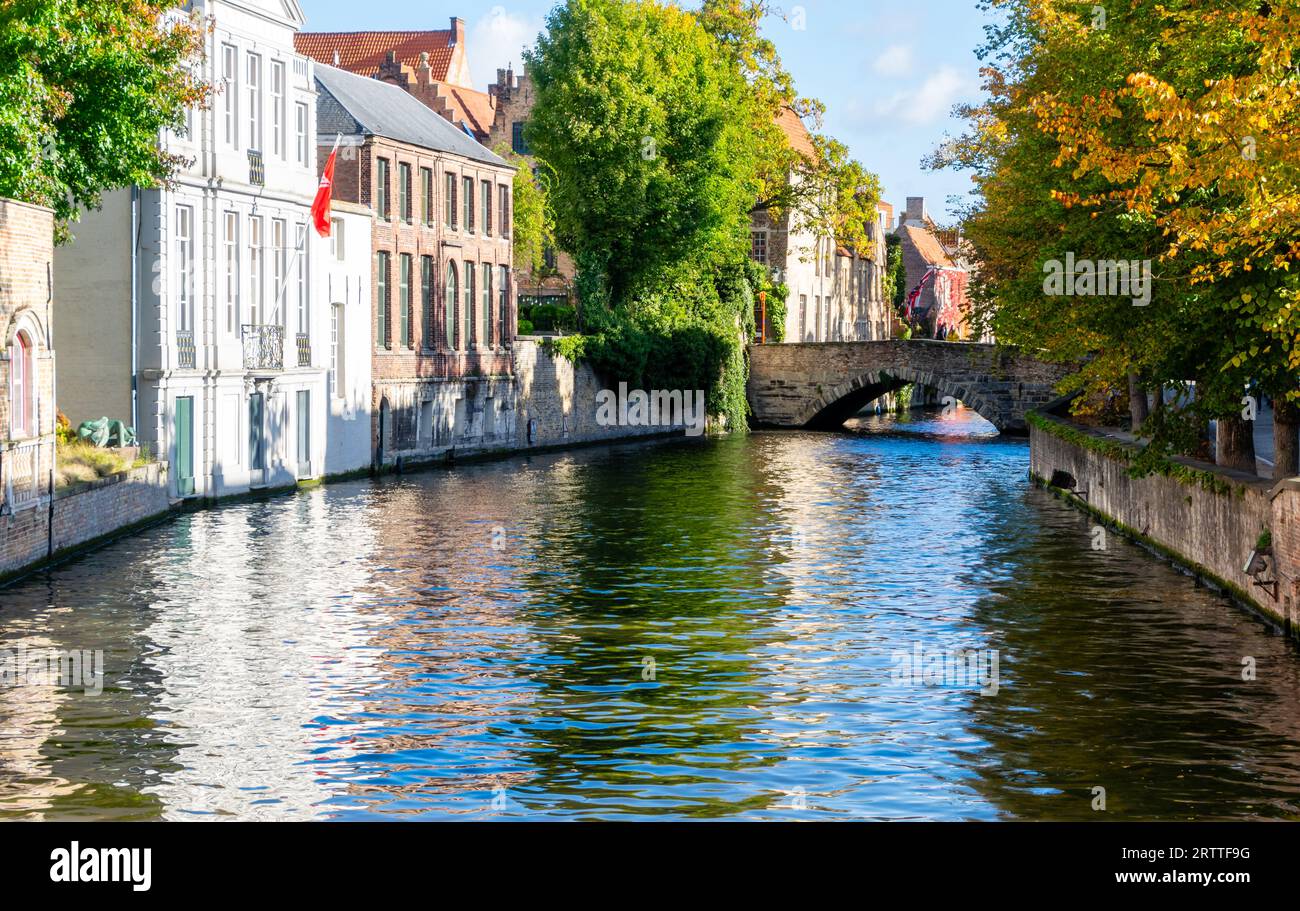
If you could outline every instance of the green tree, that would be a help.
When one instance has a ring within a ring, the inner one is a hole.
[[[512,200],[512,243],[514,268],[535,273],[544,269],[545,250],[554,244],[554,222],[545,183],[536,176],[529,160],[513,152],[508,144],[502,143],[493,151],[517,168],[513,183]]]
[[[206,91],[193,68],[202,52],[203,29],[197,20],[181,13],[181,0],[5,0],[0,7],[0,195],[52,207],[62,225],[74,219],[79,208],[99,206],[101,192],[126,185],[156,185],[171,176],[178,161],[158,144],[161,129],[183,129],[186,109],[203,103]]]
[[[1188,182],[1182,160],[1205,137],[1170,141],[1170,123],[1188,123],[1191,113],[1173,99],[1198,95],[1221,79],[1233,80],[1268,64],[1259,35],[1230,18],[1209,27],[1187,10],[1152,0],[1082,6],[1062,0],[992,0],[1005,17],[983,50],[988,101],[965,111],[970,130],[935,154],[932,164],[972,168],[979,197],[966,214],[966,234],[982,264],[973,290],[978,324],[992,328],[1001,341],[1035,350],[1043,357],[1083,365],[1073,384],[1089,394],[1079,401],[1094,408],[1134,390],[1172,387],[1185,393],[1186,407],[1155,410],[1146,428],[1154,434],[1153,458],[1170,449],[1189,450],[1208,418],[1230,420],[1240,412],[1242,393],[1252,381],[1281,396],[1295,384],[1284,380],[1287,348],[1251,314],[1251,270],[1223,272],[1215,282],[1202,280],[1218,255],[1212,243],[1181,243],[1178,225],[1211,223],[1219,214],[1240,221],[1241,191],[1228,180]],[[1078,258],[1152,261],[1151,300],[1135,307],[1131,296],[1049,294],[1043,271],[1072,253]],[[1223,161],[1242,158],[1233,138],[1224,136],[1208,155]],[[1154,84],[1160,100],[1142,96]]]
[[[569,0],[551,11],[546,31],[526,57],[538,97],[527,128],[528,144],[555,177],[550,188],[559,245],[601,269],[613,302],[619,303],[643,280],[671,266],[735,242],[756,192],[755,157],[743,127],[750,99],[741,76],[721,60],[717,44],[691,13],[648,0]]]

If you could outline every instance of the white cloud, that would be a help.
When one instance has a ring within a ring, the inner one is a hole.
[[[467,38],[470,70],[474,88],[484,92],[496,78],[496,70],[512,65],[516,73],[522,70],[522,52],[524,48],[532,46],[542,29],[541,21],[510,13],[502,6],[493,6],[489,12],[470,27]]]
[[[877,74],[889,76],[901,76],[906,75],[911,71],[913,63],[913,53],[911,45],[891,45],[874,61],[873,68]]]
[[[963,75],[952,66],[943,66],[914,88],[897,93],[876,105],[875,112],[878,117],[891,117],[913,125],[929,124],[946,118],[954,105],[960,101],[973,97],[978,92],[979,84],[975,79]]]

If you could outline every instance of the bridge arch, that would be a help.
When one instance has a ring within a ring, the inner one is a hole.
[[[1054,388],[1072,370],[1065,366],[1044,363],[1022,352],[988,344],[906,339],[857,342],[758,344],[749,348],[750,372],[747,394],[755,426],[835,430],[874,399],[910,383],[933,388],[966,404],[1004,433],[1026,434],[1028,427],[1025,414],[1058,398]]]
[[[947,378],[901,366],[883,370],[872,370],[864,372],[830,388],[819,387],[819,393],[805,406],[800,423],[810,429],[829,430],[837,429],[873,401],[888,393],[895,392],[910,384],[933,387],[943,396],[950,396],[966,405],[1002,431],[1008,429],[1002,425],[1004,410],[985,400],[979,392]]]

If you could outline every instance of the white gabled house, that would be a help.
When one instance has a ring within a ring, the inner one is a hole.
[[[294,51],[293,37],[305,20],[296,0],[192,0],[189,11],[211,21],[201,74],[214,87],[210,106],[190,112],[187,134],[160,137],[167,150],[188,160],[169,188],[120,190],[73,228],[74,241],[56,252],[56,297],[70,329],[63,345],[86,355],[59,364],[60,406],[73,422],[106,416],[130,422],[155,456],[169,462],[173,495],[212,497],[293,483],[326,475],[326,436],[331,410],[331,304],[319,295],[323,261],[332,247],[311,228],[310,207],[317,187],[316,96],[312,61]]]

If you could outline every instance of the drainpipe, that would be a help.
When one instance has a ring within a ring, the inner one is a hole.
[[[131,331],[131,426],[138,436],[140,432],[138,424],[138,340],[137,336],[138,324],[138,252],[140,236],[140,191],[138,186],[132,185],[131,190],[131,233],[130,237],[131,249],[131,312],[130,317]]]
[[[57,457],[57,422],[58,418],[57,399],[57,370],[51,370],[51,379],[52,401],[55,413],[53,417],[55,428],[55,439],[52,443],[51,460],[49,468],[47,493],[48,501],[47,526],[47,560],[52,558],[54,550],[55,476]],[[51,355],[51,364],[57,355],[54,340],[54,331],[52,317],[53,283],[52,259],[47,262],[47,292],[45,333],[47,350]]]

